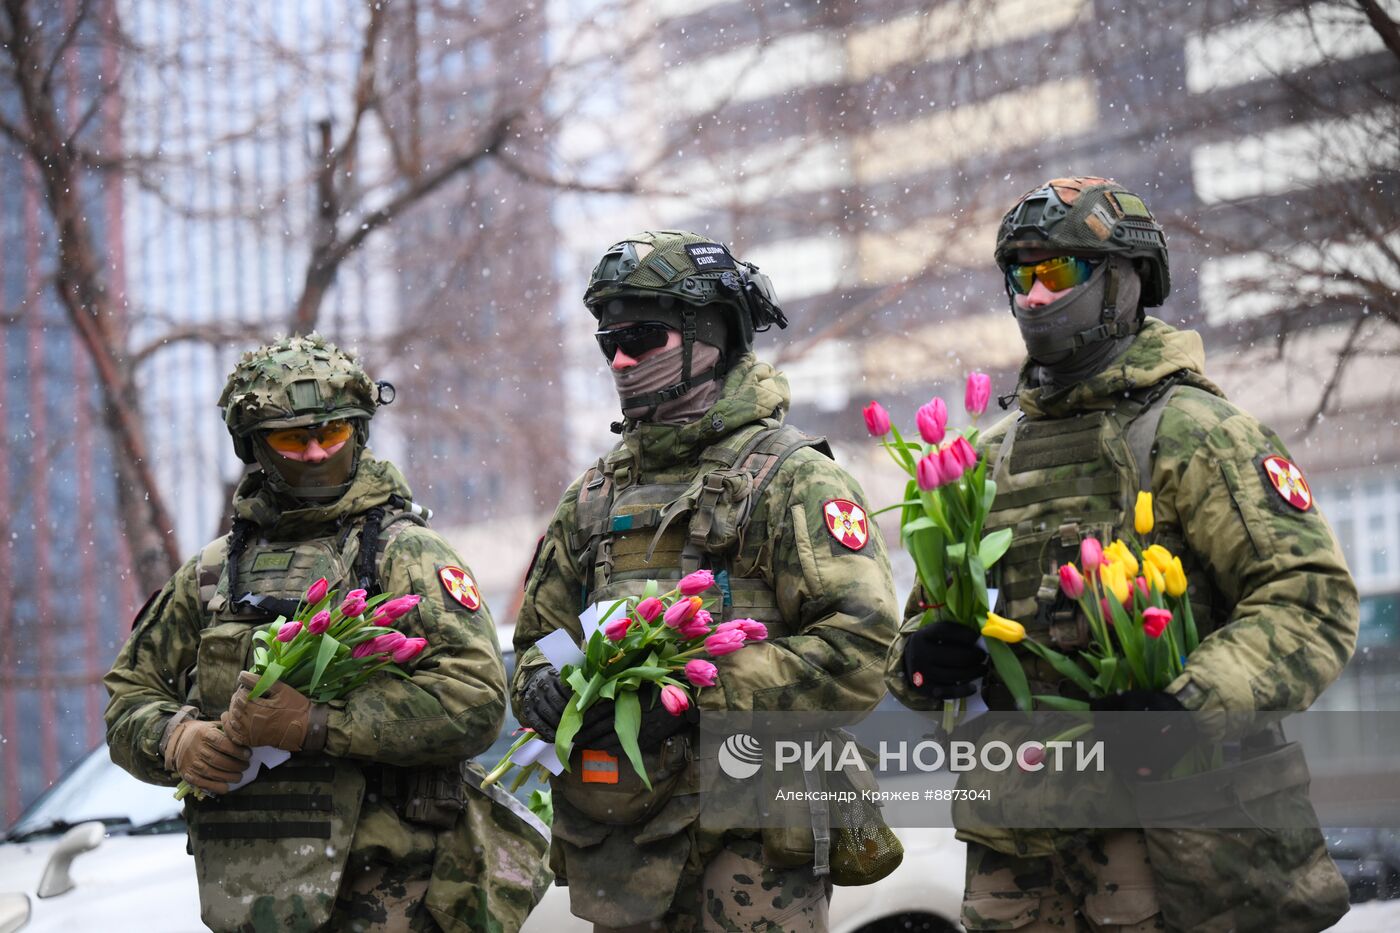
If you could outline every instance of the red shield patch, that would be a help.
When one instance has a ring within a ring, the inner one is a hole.
[[[1261,463],[1263,472],[1274,489],[1285,501],[1300,511],[1307,511],[1311,507],[1313,500],[1309,485],[1298,467],[1284,457],[1275,455],[1265,458]]]
[[[469,610],[474,611],[481,607],[481,599],[479,591],[473,579],[461,568],[449,565],[439,570],[438,574],[441,582],[450,597],[455,601]]]
[[[862,507],[852,501],[843,499],[833,499],[826,502],[823,507],[823,516],[829,532],[840,544],[854,551],[860,551],[869,540],[869,521],[866,513]]]

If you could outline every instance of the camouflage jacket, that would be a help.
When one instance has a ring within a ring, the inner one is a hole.
[[[835,542],[823,518],[823,504],[837,498],[864,504],[864,495],[852,477],[824,455],[805,447],[784,460],[760,504],[768,537],[759,572],[776,594],[779,610],[797,634],[752,645],[714,661],[720,672],[717,686],[698,691],[700,709],[869,711],[882,699],[882,661],[898,621],[885,544],[871,522],[869,542],[857,552]],[[782,418],[790,402],[785,378],[767,364],[747,355],[729,372],[719,401],[702,417],[684,425],[642,424],[625,433],[619,448],[629,452],[638,475],[648,480],[679,482],[695,474],[700,450],[762,418]],[[581,638],[578,616],[588,604],[583,571],[569,546],[582,480],[570,485],[555,512],[529,575],[514,637],[520,660],[513,687],[516,703],[531,671],[546,663],[533,646],[539,638],[560,627]],[[757,515],[749,527],[760,527]]]
[[[1218,594],[1217,626],[1190,657],[1184,673],[1168,687],[1190,710],[1305,710],[1338,675],[1354,650],[1359,613],[1357,592],[1335,537],[1315,504],[1303,512],[1284,502],[1267,478],[1261,461],[1269,455],[1289,456],[1279,437],[1232,404],[1204,376],[1204,351],[1200,336],[1148,318],[1136,340],[1112,366],[1090,379],[1054,394],[1029,384],[1027,367],[1016,397],[1026,420],[1061,419],[1116,407],[1128,395],[1174,378],[1186,386],[1170,398],[1158,427],[1150,472],[1157,531],[1175,539],[1198,570],[1192,572],[1192,602],[1200,585]],[[920,623],[917,592],[908,605],[902,633],[888,657],[886,682],[893,693],[910,708],[928,709],[942,705],[913,693],[903,677],[903,641]],[[986,432],[982,453],[993,462],[1014,415]],[[1125,514],[1122,524],[1131,527],[1132,514]],[[1031,677],[1034,663],[1023,653]]]

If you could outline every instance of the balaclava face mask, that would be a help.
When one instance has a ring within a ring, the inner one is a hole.
[[[643,397],[678,383],[682,380],[683,348],[677,347],[658,353],[627,369],[611,371],[619,399]],[[682,396],[655,404],[623,409],[623,416],[629,419],[654,423],[687,423],[695,420],[715,404],[721,394],[722,380],[712,379],[694,386]],[[691,373],[708,371],[719,361],[721,350],[713,345],[698,340],[693,343]]]
[[[356,453],[360,440],[358,431],[343,446],[327,459],[318,463],[310,463],[289,459],[272,450],[263,438],[258,440],[258,457],[269,477],[270,485],[279,494],[307,504],[324,504],[336,500],[348,489],[357,461]]]
[[[1122,257],[1110,256],[1099,266],[1085,283],[1049,305],[1033,309],[1020,309],[1012,300],[1012,308],[1030,359],[1035,365],[1034,377],[1037,383],[1053,389],[1066,387],[1093,376],[1128,348],[1140,326],[1139,303],[1142,281],[1130,262]],[[1072,346],[1074,336],[1105,323],[1113,324],[1125,322],[1129,329],[1125,336],[1107,337],[1076,347]],[[1110,267],[1114,272],[1117,282],[1113,319],[1103,321],[1104,298]]]

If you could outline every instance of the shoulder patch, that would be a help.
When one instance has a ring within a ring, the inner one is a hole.
[[[478,588],[471,576],[461,568],[453,565],[447,565],[438,570],[438,574],[440,581],[450,598],[470,611],[475,611],[481,607],[481,599]]]
[[[1311,508],[1313,500],[1310,488],[1300,469],[1286,458],[1276,455],[1264,457],[1260,462],[1260,466],[1266,478],[1272,487],[1284,501],[1301,512],[1306,512]]]
[[[869,519],[864,509],[853,501],[845,499],[830,499],[823,504],[823,515],[828,531],[837,542],[853,551],[861,551],[869,540]]]

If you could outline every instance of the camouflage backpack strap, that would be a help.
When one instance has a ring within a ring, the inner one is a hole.
[[[366,510],[359,535],[359,550],[355,560],[353,572],[358,586],[372,596],[380,592],[384,557],[393,541],[410,526],[427,527],[432,511],[394,494],[385,505]]]
[[[575,526],[569,535],[569,548],[578,558],[586,576],[585,587],[590,590],[593,586],[596,566],[600,561],[611,571],[611,554],[605,543],[612,503],[616,487],[610,464],[611,456],[602,458],[585,473],[581,481],[575,516]]]
[[[1125,439],[1137,477],[1137,489],[1152,491],[1153,454],[1157,432],[1170,400],[1181,384],[1180,379],[1170,378],[1160,383],[1144,401],[1143,407],[1130,420],[1125,431]]]

